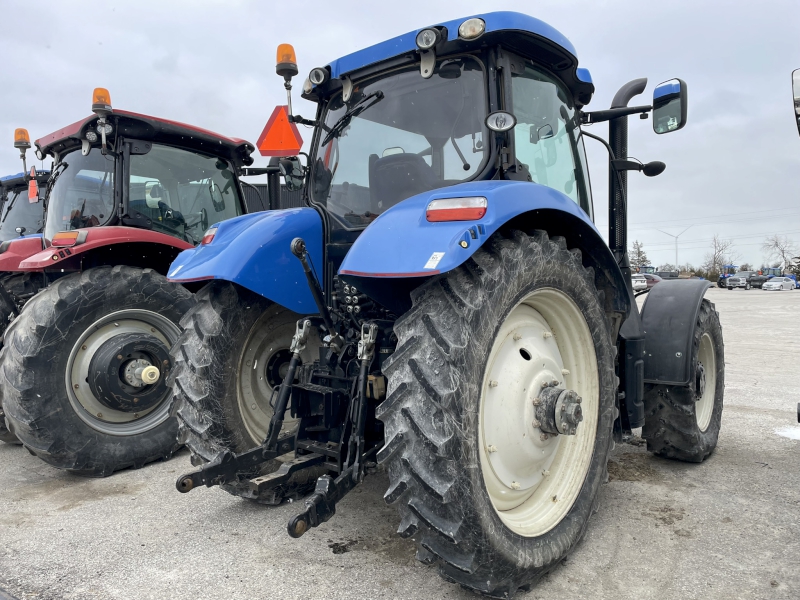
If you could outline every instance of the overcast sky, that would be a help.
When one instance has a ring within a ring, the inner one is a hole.
[[[589,109],[607,108],[617,88],[632,78],[649,77],[647,91],[634,102],[649,103],[655,84],[677,76],[687,81],[690,99],[688,125],[680,132],[656,137],[649,121],[630,120],[629,153],[644,161],[663,160],[668,168],[659,178],[629,175],[630,240],[641,240],[653,265],[675,261],[674,239],[656,229],[677,234],[692,225],[680,238],[679,262],[701,263],[715,232],[734,241],[739,262],[762,263],[761,244],[769,233],[789,234],[800,246],[800,138],[793,118],[790,73],[800,66],[800,15],[797,0],[649,2],[544,0],[513,5],[515,9],[544,20],[565,34],[575,44],[581,65],[590,69],[597,89]],[[21,166],[12,144],[14,127],[26,127],[35,139],[90,114],[92,88],[107,87],[117,108],[179,120],[255,142],[274,106],[285,102],[282,81],[274,73],[276,44],[287,41],[296,47],[301,75],[296,82],[298,91],[308,71],[345,54],[420,27],[481,12],[508,9],[510,4],[491,0],[372,2],[341,0],[337,2],[209,1],[45,2],[0,0],[0,143],[0,175],[18,172]],[[599,143],[588,140],[597,224],[603,233],[607,226],[607,155]],[[312,118],[315,107],[295,95],[295,112]],[[606,136],[607,124],[598,124],[589,131]],[[311,131],[301,130],[307,142]]]

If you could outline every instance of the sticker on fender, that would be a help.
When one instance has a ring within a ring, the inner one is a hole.
[[[428,261],[423,268],[426,269],[435,269],[445,254],[445,252],[434,252],[431,256]]]

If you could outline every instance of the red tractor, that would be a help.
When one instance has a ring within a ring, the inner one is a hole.
[[[36,141],[38,159],[54,158],[45,194],[46,214],[43,237],[28,241],[27,254],[16,252],[17,266],[5,265],[4,270],[35,274],[43,289],[28,301],[8,328],[0,358],[0,388],[7,427],[29,450],[53,466],[89,476],[107,476],[117,470],[171,456],[178,447],[176,422],[169,412],[170,392],[164,382],[173,365],[168,351],[181,334],[179,319],[194,306],[193,287],[168,282],[165,277],[169,265],[181,251],[199,245],[209,225],[245,213],[240,175],[251,162],[252,144],[178,122],[112,109],[108,91],[98,87],[93,100],[94,114]]]

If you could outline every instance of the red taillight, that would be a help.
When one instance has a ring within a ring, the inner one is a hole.
[[[203,237],[201,241],[201,245],[206,245],[212,242],[215,236],[217,231],[217,227],[211,227],[205,232]]]
[[[486,214],[487,206],[487,199],[483,197],[468,197],[464,198],[455,198],[439,199],[431,201],[426,210],[426,219],[430,222],[463,221],[477,220],[481,218]]]

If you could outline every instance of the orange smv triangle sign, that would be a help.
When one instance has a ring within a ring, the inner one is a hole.
[[[288,106],[276,106],[257,142],[257,146],[262,156],[275,156],[280,157],[295,156],[300,152],[303,141],[296,125],[288,120]]]

